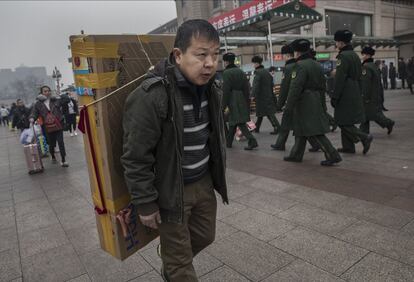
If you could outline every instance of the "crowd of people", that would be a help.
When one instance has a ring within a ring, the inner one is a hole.
[[[77,100],[72,96],[66,93],[61,95],[54,96],[49,86],[42,86],[39,93],[36,98],[35,102],[29,107],[24,104],[23,100],[19,99],[11,105],[9,110],[6,106],[2,104],[0,111],[2,122],[4,126],[10,126],[11,130],[18,129],[21,133],[26,129],[33,127],[35,123],[41,126],[42,132],[50,154],[52,163],[54,164],[58,163],[56,156],[57,151],[60,153],[60,163],[62,167],[68,167],[69,165],[66,159],[66,152],[63,131],[69,131],[71,137],[77,135],[76,127],[77,117],[79,113]],[[43,154],[43,157],[47,157],[49,154]],[[56,144],[60,148],[56,151]],[[33,136],[36,140],[36,135]]]
[[[374,63],[380,68],[383,87],[384,89],[388,89],[388,79],[390,82],[390,89],[396,89],[396,80],[398,77],[401,81],[401,89],[405,89],[406,82],[411,94],[414,94],[412,85],[414,84],[414,57],[406,60],[404,58],[400,57],[398,61],[398,71],[393,62],[389,62],[389,68],[384,60],[381,61],[379,60]]]

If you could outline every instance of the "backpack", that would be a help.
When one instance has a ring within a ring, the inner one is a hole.
[[[63,129],[63,128],[61,123],[54,114],[49,111],[46,116],[43,122],[43,124],[45,128],[47,133],[52,133]]]

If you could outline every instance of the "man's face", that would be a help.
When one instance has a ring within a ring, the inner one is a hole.
[[[189,81],[196,85],[205,85],[215,75],[218,63],[219,53],[219,48],[220,46],[218,42],[210,41],[203,37],[193,38],[192,37],[190,45],[184,54],[179,48],[174,48],[173,52],[174,54],[176,63],[180,70]]]
[[[254,64],[253,62],[254,68],[258,68],[260,65],[260,64],[255,62]]]
[[[42,95],[47,96],[45,97],[50,97],[51,93],[51,90],[49,88],[45,87],[43,88],[42,89]]]
[[[367,54],[362,54],[362,58],[364,61],[370,58],[371,57]]]
[[[22,107],[24,105],[22,101],[17,101],[16,105],[19,107]]]
[[[339,49],[343,48],[346,44],[344,42],[340,41],[335,41],[335,45],[337,49]]]

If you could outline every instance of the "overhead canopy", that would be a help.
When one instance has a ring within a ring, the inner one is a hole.
[[[265,7],[262,13],[258,13],[259,7],[264,1],[252,1],[246,9],[242,10],[243,16],[241,20],[237,21],[237,13],[239,9],[234,10],[236,15],[229,13],[210,19],[210,22],[216,27],[220,34],[228,36],[257,36],[269,34],[268,21],[270,21],[270,25],[271,33],[279,33],[297,28],[301,26],[312,24],[316,22],[322,21],[323,18],[321,14],[299,1],[295,0],[284,5],[280,5],[283,1],[276,1]],[[303,1],[311,4],[315,2],[314,0]],[[226,15],[230,20],[225,21]],[[250,17],[246,17],[246,10],[248,15]],[[253,9],[253,13],[248,14]]]

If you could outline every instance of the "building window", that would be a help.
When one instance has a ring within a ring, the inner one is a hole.
[[[213,9],[215,9],[221,7],[221,0],[213,0]]]
[[[250,0],[239,0],[239,6],[241,6],[250,2],[252,1]]]
[[[372,36],[372,16],[370,15],[354,13],[338,11],[326,10],[325,13],[325,19],[326,35],[333,35],[337,30],[344,29],[348,29],[352,31],[356,36]]]

